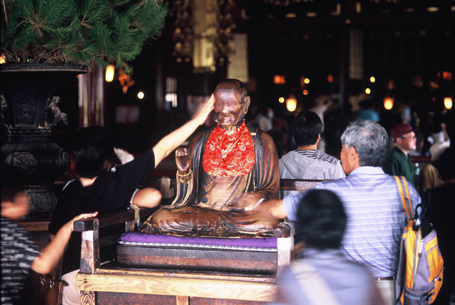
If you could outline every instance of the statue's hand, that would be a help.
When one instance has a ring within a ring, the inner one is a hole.
[[[241,209],[245,211],[253,210],[256,204],[264,200],[263,196],[261,194],[255,193],[246,193],[241,197],[234,203],[229,207],[231,207],[236,210],[240,210]]]
[[[189,171],[190,166],[190,162],[187,149],[179,147],[176,151],[175,155],[176,157],[176,164],[180,174],[187,174]]]

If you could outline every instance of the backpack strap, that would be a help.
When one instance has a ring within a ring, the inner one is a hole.
[[[395,178],[403,205],[405,211],[407,215],[409,220],[413,219],[413,215],[414,215],[411,202],[410,197],[409,191],[406,179],[402,176],[394,176],[394,179]]]
[[[296,260],[291,266],[291,270],[304,294],[309,301],[309,304],[314,305],[339,305],[339,303],[334,295],[320,274],[312,264],[304,260]]]

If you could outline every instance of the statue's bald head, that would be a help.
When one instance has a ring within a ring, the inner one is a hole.
[[[220,92],[227,90],[235,90],[238,97],[238,101],[242,104],[245,103],[245,98],[248,96],[246,87],[244,83],[236,79],[228,79],[219,83],[215,89],[215,95]]]

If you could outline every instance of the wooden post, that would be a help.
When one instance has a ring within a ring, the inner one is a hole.
[[[74,224],[75,228],[75,231],[82,231],[81,261],[80,262],[80,273],[86,273],[93,274],[100,265],[99,238],[99,222],[98,218],[93,218],[91,222],[86,223],[82,222],[77,222]],[[88,305],[96,305],[96,296],[95,292],[91,291],[81,291],[81,304]],[[78,227],[85,224],[85,228],[80,228]],[[83,229],[89,229],[86,231]]]
[[[189,297],[185,296],[176,296],[176,305],[189,305]]]
[[[81,301],[81,305],[95,305],[96,303],[95,292],[89,291],[80,291]]]
[[[295,235],[294,226],[289,222],[283,222],[278,224],[276,229],[274,231],[274,235],[277,239],[277,277],[285,267],[290,264],[293,259],[294,255],[294,233]]]

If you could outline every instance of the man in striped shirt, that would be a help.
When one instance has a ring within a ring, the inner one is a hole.
[[[285,155],[279,160],[280,176],[283,179],[299,179],[322,180],[334,180],[346,177],[339,160],[317,149],[317,145],[321,139],[321,135],[323,124],[321,120],[317,114],[311,111],[302,111],[294,120],[292,128],[294,138],[298,147],[296,150],[291,151]],[[281,198],[291,194],[298,195],[299,191],[282,191]]]
[[[340,157],[343,169],[347,176],[345,179],[339,179],[318,184],[312,189],[326,189],[334,192],[342,199],[348,218],[347,228],[342,243],[342,248],[347,257],[355,261],[366,264],[371,270],[386,303],[395,305],[394,279],[397,270],[401,235],[406,222],[404,210],[396,183],[394,178],[384,173],[381,167],[386,156],[388,145],[388,135],[384,128],[378,124],[370,121],[355,121],[347,127],[341,138],[342,146]],[[257,210],[274,218],[287,218],[292,221],[296,221],[296,213],[299,201],[306,193],[304,192],[297,196],[288,196],[281,200],[269,200],[258,205]],[[408,183],[412,203],[414,208],[421,200],[414,187]]]

